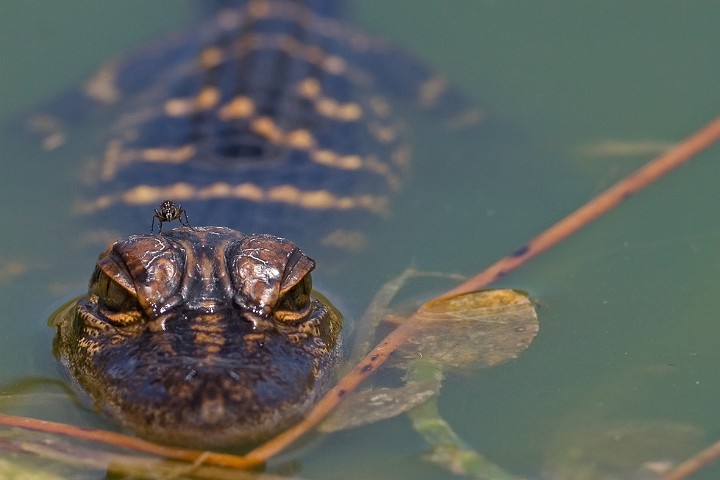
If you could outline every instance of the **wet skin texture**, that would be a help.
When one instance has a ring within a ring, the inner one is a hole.
[[[342,319],[336,310],[312,295],[310,273],[315,264],[290,241],[269,235],[245,235],[224,227],[181,227],[159,235],[133,235],[110,246],[99,258],[87,294],[60,311],[52,322],[58,327],[53,349],[79,390],[89,395],[95,406],[138,434],[162,442],[202,447],[253,442],[270,436],[300,419],[329,387],[340,356]]]

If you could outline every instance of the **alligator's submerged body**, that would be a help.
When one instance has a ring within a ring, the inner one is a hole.
[[[441,101],[447,109],[460,109],[460,100],[444,90],[444,79],[382,41],[363,34],[335,18],[342,1],[253,0],[214,2],[222,7],[200,26],[110,63],[97,72],[84,86],[85,103],[115,105],[119,115],[112,126],[97,174],[91,177],[92,195],[81,202],[80,211],[113,218],[116,225],[134,224],[167,197],[183,204],[197,223],[209,225],[226,225],[244,231],[272,233],[294,239],[307,248],[331,247],[352,248],[361,240],[366,219],[389,213],[389,198],[400,186],[409,165],[410,151],[403,134],[403,123],[393,114],[392,101],[405,98],[429,109]]]

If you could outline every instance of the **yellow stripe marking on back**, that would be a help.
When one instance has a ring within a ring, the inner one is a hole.
[[[119,61],[113,61],[105,65],[91,78],[87,81],[83,87],[84,94],[100,103],[108,105],[116,103],[122,96],[117,84],[117,78],[120,65]]]
[[[216,67],[221,64],[224,59],[224,55],[221,49],[214,46],[212,46],[205,49],[200,53],[199,60],[200,65],[204,70],[208,70]]]
[[[256,202],[267,201],[295,205],[311,210],[348,210],[357,209],[366,210],[379,215],[386,215],[388,211],[388,197],[368,194],[349,196],[339,196],[327,190],[302,190],[292,185],[280,185],[267,188],[263,188],[248,182],[235,185],[220,181],[201,188],[187,183],[181,182],[161,187],[146,185],[141,185],[121,193],[101,196],[91,201],[83,202],[78,208],[81,213],[90,213],[107,208],[117,203],[123,203],[129,205],[154,205],[167,198],[173,198],[179,201],[204,200],[217,198],[238,199]]]
[[[357,103],[353,102],[341,103],[329,97],[322,95],[320,83],[316,78],[306,78],[297,84],[296,91],[299,95],[311,101],[316,111],[326,117],[336,119],[343,121],[355,121],[360,119],[363,115],[362,108]]]
[[[177,148],[150,148],[139,151],[140,157],[145,161],[157,163],[166,163],[177,164],[185,162],[196,155],[196,148],[192,145],[187,145]]]
[[[418,94],[418,100],[421,106],[425,108],[429,108],[433,106],[437,103],[438,99],[447,89],[447,81],[445,77],[441,75],[436,75],[424,82],[420,87]]]
[[[218,110],[218,117],[222,120],[228,120],[249,118],[255,114],[255,103],[248,96],[240,95],[234,98]]]
[[[209,110],[216,106],[219,102],[221,97],[219,89],[217,87],[209,86],[202,89],[195,99],[195,103],[197,108],[201,110]]]
[[[210,86],[202,89],[198,95],[192,98],[172,98],[166,101],[164,106],[164,110],[167,115],[171,117],[181,117],[199,111],[206,111],[212,109],[219,103],[221,96],[218,88]]]

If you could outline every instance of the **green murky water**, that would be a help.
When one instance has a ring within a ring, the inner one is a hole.
[[[720,83],[718,6],[710,2],[527,2],[400,0],[364,0],[353,8],[354,21],[373,33],[387,36],[447,74],[453,83],[492,113],[489,125],[480,137],[443,130],[429,118],[411,119],[416,152],[412,178],[396,203],[393,219],[375,232],[369,252],[354,260],[357,276],[337,283],[339,300],[357,311],[379,285],[410,264],[426,269],[471,274],[502,256],[655,155],[655,150],[684,137],[720,112],[716,86]],[[704,430],[707,443],[720,437],[718,364],[720,360],[717,286],[720,279],[719,152],[717,147],[501,282],[528,291],[539,301],[541,329],[537,340],[519,359],[502,367],[447,379],[440,400],[440,410],[468,443],[513,473],[538,478],[545,465],[564,461],[563,440],[577,426],[597,433],[605,423],[682,422]],[[78,240],[67,211],[77,191],[80,159],[89,152],[67,151],[49,158],[6,127],[0,134],[0,263],[7,273],[17,260],[28,266],[26,273],[0,280],[0,386],[57,376],[50,352],[52,333],[45,325],[48,314],[63,301],[83,289],[94,258],[69,258],[68,245]],[[0,6],[0,114],[5,126],[19,123],[24,113],[86,77],[100,62],[158,35],[191,22],[191,2],[125,0],[9,2]],[[299,475],[308,478],[453,478],[421,461],[424,445],[403,417],[348,432],[338,433],[291,457]],[[29,397],[2,410],[98,426],[106,423],[76,407],[57,388],[13,389],[13,393],[50,392],[41,398]],[[719,466],[693,478],[716,478]],[[614,151],[597,149],[613,141]]]

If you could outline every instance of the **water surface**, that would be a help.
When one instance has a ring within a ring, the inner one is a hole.
[[[410,264],[426,269],[471,274],[512,250],[649,159],[666,144],[676,142],[718,114],[717,86],[720,82],[718,6],[710,2],[527,2],[400,0],[367,0],[354,4],[351,17],[366,30],[389,37],[449,76],[454,85],[489,112],[486,127],[475,133],[450,131],[408,107],[416,152],[411,179],[395,203],[393,217],[373,232],[369,250],[351,261],[356,274],[334,281],[338,298],[355,316],[377,287]],[[720,436],[718,361],[717,285],[720,275],[719,161],[716,147],[501,282],[528,291],[540,302],[541,331],[535,343],[517,360],[499,368],[448,377],[439,403],[442,413],[468,443],[515,474],[537,477],[554,447],[572,426],[605,422],[680,421],[704,429],[708,443]],[[77,146],[49,156],[17,135],[22,129],[4,128],[1,137],[0,266],[18,260],[28,267],[25,273],[0,281],[0,386],[40,378],[58,378],[50,351],[52,331],[44,325],[52,309],[83,289],[95,258],[75,254],[68,246],[79,240],[77,221],[67,213],[79,188],[80,166],[90,153]],[[4,3],[0,8],[0,49],[4,73],[0,78],[0,115],[5,125],[18,126],[24,114],[85,78],[103,60],[192,21],[191,2],[124,0]],[[400,418],[329,437],[292,457],[305,478],[453,478],[421,461],[424,445],[405,419]],[[59,395],[44,400],[4,410],[98,427],[107,423]],[[716,466],[696,478],[715,478],[720,472]],[[415,295],[438,293],[439,285]],[[598,151],[608,141],[615,149]],[[40,391],[61,392],[49,386]]]

